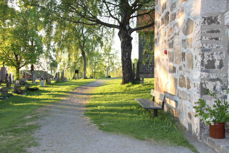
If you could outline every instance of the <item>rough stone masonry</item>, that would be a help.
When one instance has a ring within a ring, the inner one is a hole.
[[[155,16],[156,20],[155,31],[155,90],[159,93],[168,92],[178,97],[178,102],[174,109],[174,113],[185,127],[199,137],[203,132],[203,130],[199,119],[194,116],[194,111],[193,107],[195,102],[200,98],[207,99],[208,103],[212,103],[211,98],[206,94],[206,90],[209,89],[215,92],[223,99],[227,99],[228,77],[228,62],[229,42],[228,38],[229,28],[229,0],[156,0]]]

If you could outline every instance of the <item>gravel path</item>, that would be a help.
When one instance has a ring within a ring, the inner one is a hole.
[[[67,100],[60,102],[56,103],[51,106],[45,107],[49,110],[46,116],[39,120],[40,129],[35,132],[35,136],[39,144],[39,146],[28,149],[29,152],[34,153],[192,153],[187,148],[179,147],[164,146],[160,144],[155,142],[143,141],[139,140],[126,136],[113,134],[104,132],[97,129],[95,125],[91,124],[89,120],[83,116],[84,109],[84,105],[87,99],[91,89],[102,84],[98,81],[89,84],[85,86],[82,86],[76,89]]]

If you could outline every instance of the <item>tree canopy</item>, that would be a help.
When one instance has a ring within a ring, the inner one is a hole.
[[[24,10],[26,11],[16,12],[14,16],[11,20],[8,20],[8,23],[0,27],[0,37],[2,41],[0,43],[0,60],[9,66],[15,67],[17,74],[17,78],[19,78],[19,70],[23,67],[29,64],[33,64],[37,62],[38,58],[42,53],[43,52],[42,39],[38,34],[38,30],[36,26],[36,20],[34,12],[31,10]]]
[[[83,77],[86,78],[89,69],[93,69],[91,64],[95,57],[104,56],[101,61],[100,68],[104,67],[107,76],[114,64],[114,56],[110,53],[111,48],[104,43],[109,44],[113,35],[113,29],[119,29],[118,33],[121,43],[121,56],[123,83],[128,83],[134,81],[131,56],[132,50],[132,33],[152,26],[154,22],[152,14],[154,4],[154,0],[70,0],[49,0],[45,1],[35,0],[13,0],[17,5],[17,7],[9,7],[9,2],[1,0],[0,7],[5,8],[0,11],[2,17],[0,27],[1,37],[2,41],[0,45],[2,54],[0,61],[4,61],[9,66],[14,66],[18,71],[23,67],[29,64],[33,64],[44,58],[48,67],[53,71],[68,71],[71,73],[80,68],[83,72]],[[146,17],[148,18],[144,24],[136,24],[136,20],[140,17]],[[86,68],[89,64],[90,68]],[[107,38],[110,39],[108,43]],[[144,9],[146,11],[140,11]]]
[[[154,0],[86,0],[82,1],[78,0],[50,0],[45,2],[41,2],[37,0],[33,0],[31,1],[27,0],[27,4],[38,7],[41,9],[48,10],[54,14],[54,18],[60,20],[68,21],[72,23],[84,25],[95,26],[104,26],[110,28],[115,28],[119,30],[119,36],[121,43],[121,47],[122,57],[121,59],[122,63],[123,83],[133,82],[134,78],[132,70],[132,63],[131,59],[132,45],[132,38],[131,34],[135,31],[141,30],[150,27],[154,25],[154,20],[152,15],[154,3]],[[137,20],[136,19],[144,16],[148,16],[148,20],[143,24],[137,25],[133,23]],[[143,9],[148,11],[139,11]]]

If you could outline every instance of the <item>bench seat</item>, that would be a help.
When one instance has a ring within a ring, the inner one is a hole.
[[[156,103],[156,102],[146,99],[137,99],[139,98],[135,99],[135,100],[139,103],[141,107],[147,110],[153,110],[153,114],[155,117],[158,116],[158,110],[164,110],[165,98],[164,94],[161,94],[160,97],[161,103],[162,101],[161,105]]]
[[[134,99],[145,109],[159,109],[157,110],[162,109],[163,109],[162,106],[150,100],[146,99]]]

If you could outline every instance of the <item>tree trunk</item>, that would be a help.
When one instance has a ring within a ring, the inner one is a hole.
[[[20,78],[20,68],[18,67],[16,67],[16,80],[19,80]]]
[[[87,78],[86,75],[86,70],[87,64],[86,55],[84,51],[82,51],[83,63],[83,78],[86,79]]]
[[[122,76],[123,74],[122,80],[122,84],[124,84],[129,83],[134,81],[132,69],[131,53],[132,51],[132,40],[131,33],[128,32],[128,30],[124,30],[122,28],[119,32],[119,36],[121,43],[121,52],[122,68]]]
[[[31,68],[31,73],[32,77],[31,75],[32,79],[32,83],[35,83],[35,79],[36,81],[34,74],[34,65],[32,63]]]
[[[135,80],[136,82],[140,82],[140,63],[138,59],[136,72]]]
[[[109,67],[107,67],[106,70],[106,77],[110,76],[109,75]]]

